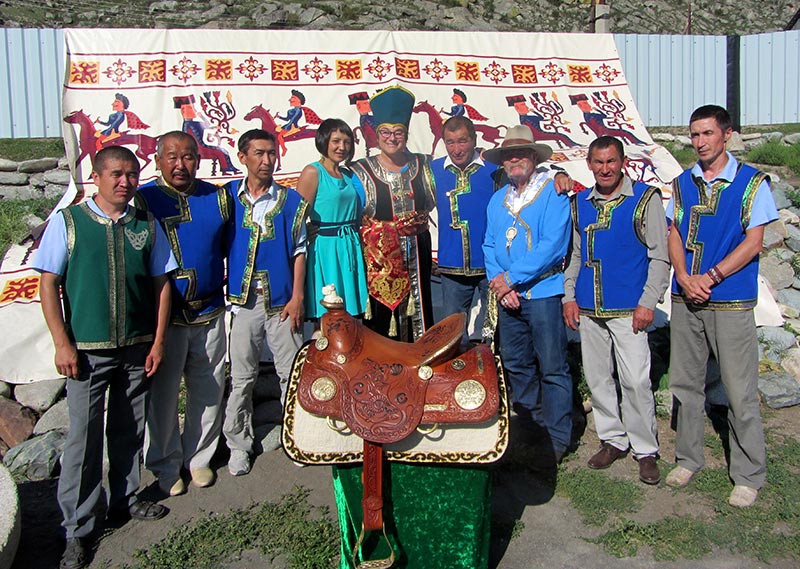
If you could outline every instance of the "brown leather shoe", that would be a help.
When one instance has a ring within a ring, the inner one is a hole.
[[[644,484],[654,485],[659,483],[661,478],[660,472],[655,456],[646,456],[638,458],[639,470],[639,478]]]
[[[603,442],[599,451],[588,460],[588,467],[595,469],[604,469],[610,467],[612,463],[618,459],[628,455],[628,450],[621,450],[609,443]]]

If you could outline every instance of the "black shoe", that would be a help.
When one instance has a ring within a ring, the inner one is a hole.
[[[87,561],[86,548],[81,538],[67,538],[66,542],[66,546],[60,562],[60,569],[81,569],[87,566]]]
[[[115,522],[124,522],[132,518],[137,520],[152,521],[160,519],[167,515],[170,509],[158,503],[145,500],[139,499],[127,508],[115,508],[109,509],[106,516],[108,521]]]

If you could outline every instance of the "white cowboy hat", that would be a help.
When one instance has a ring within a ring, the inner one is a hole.
[[[535,143],[531,129],[525,125],[516,125],[508,129],[505,137],[500,147],[486,150],[482,153],[482,158],[487,161],[497,165],[502,165],[504,155],[507,151],[523,148],[527,148],[535,150],[537,165],[549,159],[553,152],[550,146],[543,144]]]

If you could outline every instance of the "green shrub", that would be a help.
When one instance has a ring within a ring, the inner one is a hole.
[[[755,147],[746,153],[746,159],[751,162],[762,164],[781,166],[786,166],[796,175],[800,175],[800,144],[785,145],[780,141],[771,141]]]

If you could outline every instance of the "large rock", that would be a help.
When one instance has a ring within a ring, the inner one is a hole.
[[[27,185],[0,185],[0,196],[6,199],[31,199],[36,196],[33,189]]]
[[[52,431],[29,440],[11,449],[4,458],[4,463],[13,474],[24,477],[30,480],[43,480],[52,477],[56,472],[66,439],[66,434],[58,431]]]
[[[796,133],[794,133],[785,135],[783,138],[783,142],[787,144],[796,144],[800,143],[800,132]]]
[[[775,326],[763,326],[758,328],[757,333],[759,341],[767,345],[771,350],[781,353],[793,347],[796,347],[796,339],[793,333],[781,327]]]
[[[44,380],[26,384],[17,385],[15,389],[15,398],[19,403],[40,413],[45,411],[51,407],[57,400],[62,393],[66,382],[64,379],[55,379],[51,380]]]
[[[788,232],[780,218],[766,225],[764,232],[763,241],[763,247],[768,250],[773,249],[782,245],[784,240],[788,237]]]
[[[269,452],[277,449],[281,447],[282,426],[279,424],[268,423],[263,425],[254,426],[255,452],[259,454],[265,452]]]
[[[34,426],[36,422],[36,416],[31,410],[10,399],[0,398],[0,438],[10,447],[15,447],[27,439],[32,434]]]
[[[761,133],[748,133],[746,134],[742,134],[740,138],[744,141],[748,141],[757,140],[763,137]]]
[[[784,225],[800,225],[800,217],[790,209],[780,209],[778,213],[779,213],[779,218],[783,221]]]
[[[0,397],[5,398],[10,398],[11,396],[12,390],[11,385],[3,381],[0,381]]]
[[[70,424],[67,401],[66,399],[62,399],[46,411],[37,422],[33,431],[33,435],[40,435],[52,430],[59,430],[67,433]]]
[[[52,158],[44,158],[28,160],[21,162],[18,167],[18,172],[31,173],[39,173],[58,168],[59,159],[54,157]]]
[[[793,267],[788,263],[780,260],[771,255],[769,255],[760,260],[759,273],[766,278],[775,290],[779,290],[791,287],[795,277]]]
[[[781,367],[795,378],[795,380],[800,382],[800,348],[794,347],[785,352],[781,361]]]
[[[785,191],[780,188],[772,186],[772,195],[777,209],[780,210],[790,207],[792,205],[791,202],[786,195]]]
[[[738,132],[734,131],[728,141],[726,145],[726,149],[731,152],[740,152],[744,151],[744,145],[741,134]]]
[[[0,158],[0,172],[16,172],[18,167],[18,162],[4,158]]]
[[[659,142],[672,142],[675,140],[675,136],[669,133],[655,133],[651,135],[653,140]]]
[[[778,292],[777,296],[777,300],[781,303],[792,307],[800,311],[800,290],[793,289],[784,289]]]
[[[71,177],[71,173],[67,170],[62,170],[56,169],[44,173],[44,181],[50,183],[65,186],[69,184]]]
[[[23,173],[17,172],[6,172],[0,171],[0,185],[17,186],[22,186],[28,184],[28,175]]]
[[[800,404],[800,385],[793,377],[786,373],[773,372],[769,372],[759,376],[758,383],[758,388],[766,404],[772,408],[781,408]]]
[[[66,156],[62,156],[64,157],[59,158],[58,164],[58,168],[64,170],[69,170],[69,160]]]
[[[68,187],[63,185],[57,184],[47,184],[44,188],[44,197],[49,198],[59,198],[64,195]]]
[[[682,135],[676,135],[675,137],[675,141],[683,146],[687,146],[688,147],[692,146],[691,141],[691,140],[688,136]]]
[[[767,132],[769,133],[764,133],[763,136],[766,141],[778,141],[782,139],[784,135],[783,133],[779,132]]]
[[[800,228],[795,225],[789,224],[784,224],[788,234],[788,238],[785,240],[785,244],[791,251],[796,252],[800,251]],[[786,210],[780,210],[783,211],[788,211]]]

